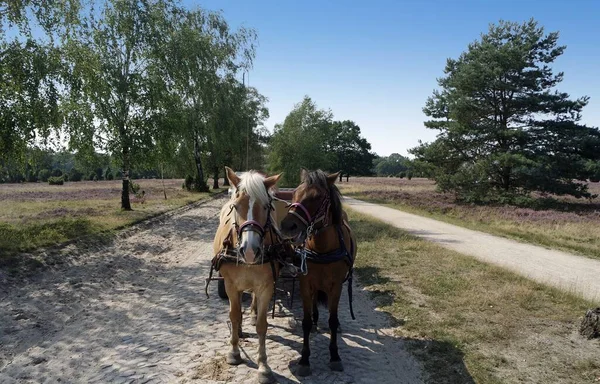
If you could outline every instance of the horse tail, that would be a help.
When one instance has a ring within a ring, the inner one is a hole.
[[[318,290],[316,295],[317,303],[321,304],[322,306],[327,307],[328,305],[328,297],[326,293],[324,291]]]

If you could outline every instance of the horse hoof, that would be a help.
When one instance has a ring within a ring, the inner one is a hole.
[[[258,374],[258,382],[261,384],[269,384],[274,383],[276,382],[274,374],[269,370],[270,371],[260,372]]]
[[[227,364],[232,365],[238,365],[242,363],[243,361],[239,352],[238,353],[230,352],[229,352],[226,359]]]
[[[300,365],[297,373],[299,377],[300,376],[303,377],[308,376],[311,374],[311,370],[310,366],[306,365]]]
[[[334,361],[329,363],[329,366],[332,371],[335,371],[340,372],[344,371],[343,365],[341,361]]]

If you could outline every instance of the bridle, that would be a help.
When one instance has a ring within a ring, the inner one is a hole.
[[[297,217],[306,227],[307,238],[317,233],[328,225],[327,221],[331,200],[328,192],[323,199],[317,211],[314,216],[310,214],[309,210],[300,202],[290,204],[288,212],[289,213]],[[315,225],[323,221],[323,226],[315,231]],[[298,207],[302,213],[301,215],[298,211]]]
[[[250,231],[257,233],[260,238],[260,254],[262,259],[264,256],[264,241],[265,235],[269,232],[272,227],[272,223],[271,212],[274,208],[272,203],[273,199],[269,193],[268,211],[267,218],[264,226],[256,220],[246,220],[240,225],[237,224],[237,212],[233,203],[231,206],[229,214],[234,213],[233,222],[233,227],[235,230],[237,237],[237,241],[234,247],[238,260],[240,255],[245,258],[241,250],[241,245],[242,233]],[[248,208],[252,210],[252,207]]]
[[[260,236],[262,241],[270,223],[270,215],[269,213],[265,226],[263,226],[258,222],[254,220],[248,220],[243,223],[239,226],[237,228],[238,243],[241,236],[244,231],[251,231],[256,233]],[[235,225],[237,226],[237,221]]]

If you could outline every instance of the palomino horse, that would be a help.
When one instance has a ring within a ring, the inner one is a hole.
[[[238,345],[242,319],[241,298],[244,290],[253,290],[253,310],[256,314],[256,329],[259,341],[258,354],[258,378],[260,383],[270,383],[275,380],[267,361],[265,341],[267,328],[267,312],[274,289],[274,282],[279,270],[279,263],[272,259],[267,251],[281,237],[276,233],[275,222],[272,217],[273,207],[270,189],[275,186],[281,175],[272,176],[267,178],[254,171],[246,172],[239,178],[232,169],[226,167],[227,177],[236,190],[232,195],[231,199],[221,210],[219,227],[215,236],[213,245],[215,257],[212,264],[225,280],[225,287],[230,304],[231,338],[231,349],[227,356],[227,364],[237,365],[243,362]]]
[[[300,246],[300,253],[307,268],[306,275],[299,276],[304,315],[302,323],[304,340],[298,375],[303,376],[310,375],[310,355],[309,338],[312,326],[311,314],[316,325],[318,319],[317,298],[327,300],[329,312],[329,325],[331,336],[329,348],[330,352],[330,368],[335,371],[342,371],[343,367],[337,345],[337,334],[339,325],[338,314],[338,307],[344,281],[350,279],[348,288],[352,318],[351,293],[352,266],[356,255],[356,240],[347,222],[347,217],[342,208],[340,192],[334,184],[340,173],[328,175],[319,170],[310,172],[303,170],[301,175],[302,183],[296,190],[286,218],[280,223],[283,236],[293,238],[296,245]]]

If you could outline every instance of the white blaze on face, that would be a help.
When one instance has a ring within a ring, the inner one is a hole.
[[[247,230],[242,233],[242,247],[244,250],[245,257],[248,262],[253,262],[256,256],[254,250],[260,246],[260,238],[259,234],[251,230]],[[252,197],[250,197],[248,209],[247,221],[254,220],[253,215],[253,209],[256,199]]]

